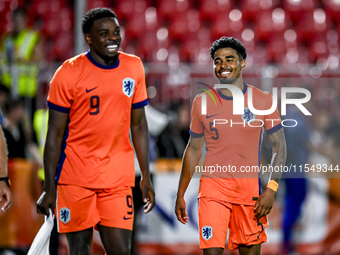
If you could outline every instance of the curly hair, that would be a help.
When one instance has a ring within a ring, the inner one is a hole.
[[[110,9],[108,8],[96,8],[92,9],[85,14],[82,20],[82,30],[83,34],[89,33],[94,21],[99,19],[108,17],[117,18],[116,14]]]
[[[209,48],[210,54],[212,59],[214,59],[214,55],[216,51],[222,48],[231,48],[235,50],[240,58],[245,60],[247,58],[247,54],[246,50],[244,46],[238,39],[231,37],[226,37],[224,36],[219,39],[213,42],[212,46]]]

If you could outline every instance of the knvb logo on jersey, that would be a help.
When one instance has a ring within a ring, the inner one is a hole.
[[[126,96],[130,98],[133,94],[134,93],[135,81],[131,78],[125,78],[123,81],[122,88],[123,92]]]

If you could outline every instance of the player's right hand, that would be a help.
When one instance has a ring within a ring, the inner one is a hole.
[[[49,209],[51,209],[53,213],[56,206],[56,196],[55,192],[53,193],[48,193],[44,191],[40,197],[37,202],[37,213],[42,214],[49,216]]]
[[[175,205],[175,213],[177,217],[177,218],[181,223],[185,224],[187,223],[189,219],[188,215],[186,211],[186,203],[183,197],[177,197]]]

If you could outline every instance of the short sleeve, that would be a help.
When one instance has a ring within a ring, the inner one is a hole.
[[[132,109],[136,109],[144,106],[148,104],[147,94],[145,78],[145,72],[144,67],[141,60],[139,59],[138,58],[138,63],[136,67],[138,70],[138,78],[135,87],[135,91],[132,103]]]
[[[265,121],[264,125],[267,133],[269,135],[274,133],[281,129],[283,127],[281,123],[282,122],[280,114],[278,110],[277,105],[274,112],[270,114],[265,116]],[[266,98],[266,108],[264,109],[270,109],[272,106],[273,100],[272,96],[268,91],[268,95]]]
[[[193,100],[191,116],[190,131],[190,135],[193,137],[201,137],[204,135],[204,131],[203,124],[201,120],[200,103],[199,97],[198,96]]]
[[[73,95],[72,90],[73,89],[72,84],[69,80],[69,76],[70,70],[64,65],[62,65],[62,66],[58,68],[53,77],[50,83],[50,88],[48,98],[48,107],[61,112],[68,113],[71,107],[73,99]]]

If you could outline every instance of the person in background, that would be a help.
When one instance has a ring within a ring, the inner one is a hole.
[[[155,138],[159,136],[161,132],[165,129],[169,122],[169,118],[166,114],[159,111],[150,105],[145,106],[145,112],[147,120],[149,132],[150,132],[150,177],[152,182],[153,180],[154,162],[157,156],[156,155],[155,142]],[[133,227],[132,238],[132,243],[131,248],[132,246],[131,255],[137,255],[138,253],[136,236],[138,231],[138,215],[144,205],[143,202],[143,195],[139,187],[139,184],[141,180],[141,169],[139,165],[136,153],[134,158],[135,166],[135,185],[132,189],[133,194],[134,210],[135,210]]]
[[[1,82],[11,90],[11,96],[16,99],[18,96],[27,98],[26,106],[29,116],[33,116],[34,109],[36,104],[35,100],[38,86],[38,81],[39,63],[44,59],[43,40],[39,32],[31,29],[28,25],[27,15],[25,9],[19,8],[12,11],[12,20],[13,30],[2,37],[0,45],[1,59],[1,67],[2,71],[1,78]]]
[[[2,212],[5,212],[11,207],[12,203],[12,196],[9,186],[10,188],[10,182],[8,176],[7,159],[7,148],[3,132],[2,127],[0,127],[0,198],[1,208]],[[3,120],[3,119],[0,111],[0,123],[2,126]]]
[[[296,251],[293,235],[294,228],[300,217],[302,206],[307,194],[307,178],[304,172],[290,173],[287,172],[282,174],[282,179],[285,185],[283,219],[283,239],[282,243],[281,254],[292,254]],[[284,119],[294,119],[298,124],[294,127],[285,129],[285,135],[287,147],[287,154],[286,167],[295,166],[297,170],[300,165],[304,166],[307,162],[308,158],[308,153],[311,147],[310,140],[310,127],[305,115],[294,105],[287,105],[287,113]],[[294,98],[298,98],[298,96],[294,96]]]
[[[25,117],[25,106],[24,101],[21,97],[16,99],[9,99],[7,103],[5,108],[7,113],[3,121],[3,131],[6,138],[8,149],[8,158],[31,158],[38,166],[43,167],[43,161],[37,145],[34,141],[34,136],[32,131],[29,125],[27,125],[24,119]]]

